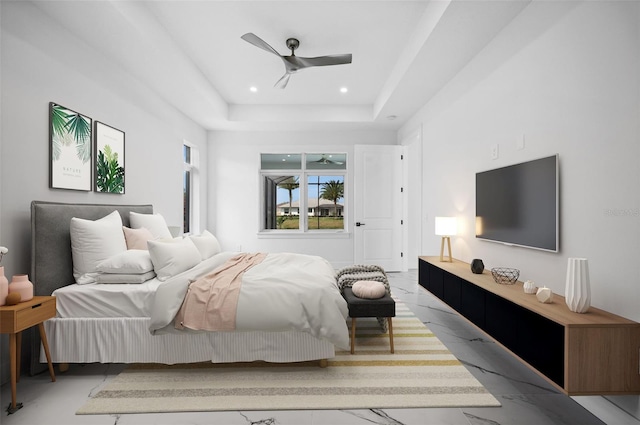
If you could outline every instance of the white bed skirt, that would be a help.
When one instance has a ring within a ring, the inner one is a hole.
[[[335,346],[330,343],[303,332],[217,332],[151,335],[149,331],[149,318],[82,318],[78,319],[55,318],[44,321],[52,362],[57,363],[153,363],[174,364],[210,361],[216,363],[245,362],[260,360],[270,362],[281,363],[326,359],[335,357]],[[41,348],[40,363],[46,363],[46,356]]]

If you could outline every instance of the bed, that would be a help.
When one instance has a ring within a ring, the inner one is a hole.
[[[155,277],[139,283],[99,283],[77,284],[78,276],[74,268],[80,261],[73,261],[78,249],[71,250],[70,223],[74,220],[96,221],[117,212],[125,228],[130,226],[130,215],[153,216],[153,207],[148,205],[71,204],[33,201],[31,207],[32,248],[31,263],[31,277],[36,295],[55,295],[57,299],[57,317],[44,322],[53,363],[154,363],[173,364],[209,361],[217,363],[262,361],[284,363],[327,359],[335,356],[336,347],[349,348],[349,338],[346,322],[347,308],[335,281],[335,272],[323,258],[289,253],[250,254],[219,252],[203,258],[187,270],[169,273],[155,261]],[[173,319],[182,307],[182,301],[192,285],[234,261],[239,264],[261,255],[241,275],[232,327],[206,328],[183,326]],[[39,371],[46,362],[38,337],[33,333],[31,373]],[[183,241],[161,245],[169,265],[177,246]],[[277,311],[292,311],[281,317]],[[154,260],[159,256],[154,244]]]

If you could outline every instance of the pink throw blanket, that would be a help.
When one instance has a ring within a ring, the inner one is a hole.
[[[243,253],[235,256],[209,274],[204,276],[189,284],[189,288],[182,305],[175,318],[174,325],[176,329],[188,328],[193,330],[224,331],[235,330],[237,305],[242,281],[242,275],[253,266],[262,262],[267,254],[263,253]]]

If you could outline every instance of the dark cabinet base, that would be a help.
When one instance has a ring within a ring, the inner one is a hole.
[[[486,269],[484,274],[473,274],[467,264],[457,261],[453,263],[440,263],[437,257],[419,257],[419,284],[541,374],[567,394],[640,394],[640,376],[636,375],[639,358],[638,349],[640,342],[640,324],[591,307],[590,316],[567,312],[563,298],[553,305],[536,303],[535,296],[523,294],[521,281],[512,286],[494,283]],[[611,353],[616,353],[616,364],[622,365],[616,370],[611,370]],[[602,347],[607,347],[609,354],[605,355]],[[611,373],[615,373],[617,378],[612,378]],[[606,370],[601,373],[595,371]]]

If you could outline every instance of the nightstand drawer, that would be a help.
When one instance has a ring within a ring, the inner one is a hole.
[[[49,300],[36,304],[28,308],[23,309],[16,312],[16,318],[15,327],[16,331],[23,330],[35,325],[41,323],[50,318],[55,317],[56,313],[56,305],[55,300]]]
[[[31,300],[22,302],[15,305],[0,307],[0,333],[16,333],[56,316],[56,298],[52,296],[34,296]]]

